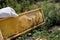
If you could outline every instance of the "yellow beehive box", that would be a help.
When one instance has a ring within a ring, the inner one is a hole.
[[[30,11],[19,14],[19,16],[15,18],[13,17],[6,18],[2,20],[0,20],[0,29],[2,33],[4,39],[5,38],[10,38],[10,39],[15,37],[19,35],[21,35],[32,29],[37,27],[38,26],[43,24],[44,22],[44,16],[41,9],[39,9],[41,8]]]

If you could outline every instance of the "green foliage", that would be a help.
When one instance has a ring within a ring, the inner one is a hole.
[[[32,30],[32,32],[30,32],[32,36],[35,40],[36,38],[47,38],[48,40],[60,40],[60,30],[54,31],[52,33],[48,33],[48,29],[52,27],[52,25],[54,25],[55,22],[56,22],[56,20],[60,20],[60,14],[59,14],[60,13],[60,3],[55,3],[54,1],[53,3],[48,2],[46,0],[44,1],[44,0],[37,0],[38,2],[36,4],[32,3],[34,1],[30,2],[30,0],[19,0],[17,1],[17,0],[6,0],[6,4],[5,3],[2,3],[3,5],[0,5],[0,8],[2,8],[2,7],[7,7],[7,6],[10,6],[10,7],[14,8],[17,13],[21,13],[21,12],[28,11],[28,10],[33,10],[33,9],[42,8],[43,9],[43,13],[45,18],[45,23],[43,25],[39,26],[39,28]],[[28,36],[27,35],[30,33],[28,33],[24,35],[16,38],[16,40],[24,40],[27,39]],[[20,1],[21,3],[18,3],[18,1]],[[43,1],[42,3],[41,1]],[[39,1],[40,1],[40,2]],[[32,4],[31,4],[32,3]]]

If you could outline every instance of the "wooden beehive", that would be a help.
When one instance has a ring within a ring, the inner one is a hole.
[[[44,22],[44,16],[41,9],[39,9],[41,8],[30,11],[19,14],[19,16],[15,18],[13,17],[9,17],[2,20],[0,20],[0,29],[2,33],[3,37],[4,38],[8,38],[10,40],[13,38],[14,38],[27,32],[39,26],[40,24],[41,26]]]

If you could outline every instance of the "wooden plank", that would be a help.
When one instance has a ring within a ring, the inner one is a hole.
[[[1,29],[0,32],[0,40],[4,40],[2,34]]]

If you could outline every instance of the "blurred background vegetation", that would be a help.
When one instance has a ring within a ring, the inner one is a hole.
[[[60,25],[60,0],[0,0],[0,8],[9,7],[7,6],[14,8],[12,9],[16,9],[15,10],[18,14],[22,12],[31,10],[39,8],[42,8],[45,19],[45,23],[43,25],[39,26],[39,28],[34,29],[24,35],[18,37],[13,40],[25,40],[30,36],[34,38],[34,39],[39,38],[46,38],[48,40],[60,40],[60,29],[59,30],[57,29],[52,30],[56,24],[57,25]],[[57,27],[59,28],[58,26]],[[52,29],[52,27],[53,27],[53,28]]]

